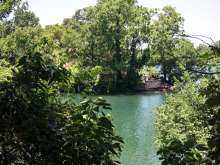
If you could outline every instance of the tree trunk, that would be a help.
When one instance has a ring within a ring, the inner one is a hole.
[[[131,88],[133,88],[136,84],[138,77],[136,70],[137,68],[136,50],[137,40],[135,37],[133,37],[130,50],[131,52],[130,63],[129,61],[130,65],[131,66],[129,66],[127,75],[128,85]]]
[[[113,63],[116,73],[116,86],[117,88],[120,87],[120,83],[122,80],[121,66],[122,64],[122,57],[121,42],[120,43],[121,35],[121,30],[119,17],[116,22],[116,28],[115,43],[115,51],[113,59]]]

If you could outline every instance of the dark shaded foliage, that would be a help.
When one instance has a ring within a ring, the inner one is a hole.
[[[114,134],[113,126],[110,119],[103,113],[103,109],[110,109],[110,105],[100,98],[94,101],[90,100],[85,100],[78,104],[74,104],[72,101],[64,102],[58,98],[60,84],[67,83],[67,78],[68,72],[60,66],[54,64],[50,61],[45,61],[39,53],[24,55],[19,61],[17,67],[14,71],[12,79],[7,82],[1,83],[0,88],[0,164],[36,164],[34,165],[63,164],[67,165],[74,164],[83,164],[87,165],[98,164],[117,164],[117,161],[114,162],[113,155],[118,156],[121,150],[122,139]]]

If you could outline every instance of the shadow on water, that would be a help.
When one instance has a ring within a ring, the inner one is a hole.
[[[123,149],[120,160],[123,165],[161,165],[156,154],[156,150],[154,142],[155,134],[155,128],[154,124],[155,118],[155,113],[158,107],[163,103],[164,99],[164,93],[160,93],[156,92],[151,93],[147,93],[141,94],[117,95],[98,96],[104,98],[110,103],[111,103],[112,109],[110,112],[112,115],[114,126],[115,124],[116,133],[122,137],[123,137],[125,143]],[[67,99],[72,99],[78,102],[82,96],[78,95],[71,95],[65,97],[64,101]],[[97,96],[91,96],[92,98],[96,98]]]

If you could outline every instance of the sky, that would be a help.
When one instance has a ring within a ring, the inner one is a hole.
[[[220,0],[138,0],[138,3],[141,5],[152,8],[162,8],[167,5],[170,5],[176,8],[177,12],[181,13],[185,20],[184,27],[186,33],[193,35],[202,35],[210,37],[214,40],[220,40]],[[52,24],[62,23],[63,19],[66,18],[71,17],[77,9],[83,8],[88,6],[92,6],[96,4],[96,0],[28,0],[30,9],[40,18],[40,22],[43,26],[47,25]],[[198,45],[198,41],[193,41]]]

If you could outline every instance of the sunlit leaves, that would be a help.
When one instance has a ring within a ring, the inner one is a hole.
[[[210,129],[208,121],[210,117],[214,115],[213,111],[209,110],[206,104],[206,97],[200,92],[208,86],[200,82],[195,83],[189,79],[187,81],[186,78],[183,82],[176,86],[176,90],[174,93],[167,97],[165,104],[160,107],[157,117],[157,122],[156,122],[158,130],[157,141],[160,146],[159,154],[161,155],[164,164],[175,163],[171,160],[173,159],[181,164],[188,164],[185,162],[190,162],[194,161],[198,163],[199,161],[203,160],[202,158],[198,160],[195,158],[190,158],[186,155],[193,154],[193,149],[196,144],[204,144],[207,148],[207,139],[211,136]],[[208,149],[204,152],[198,152],[203,158],[207,155]],[[170,144],[177,140],[178,145]],[[193,142],[190,145],[186,145],[189,141]],[[177,151],[183,146],[183,150]],[[183,156],[184,158],[180,158]]]
[[[0,20],[1,20],[7,17],[13,9],[15,6],[20,0],[0,0]]]

